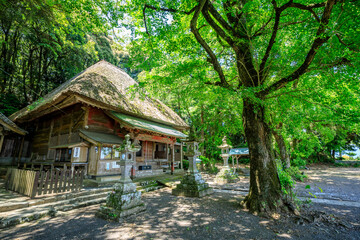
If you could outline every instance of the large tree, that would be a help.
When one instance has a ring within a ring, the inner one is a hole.
[[[194,40],[201,47],[201,51],[187,49],[173,53],[179,57],[186,55],[190,58],[207,59],[199,68],[207,68],[207,79],[204,83],[228,89],[242,97],[243,117],[245,133],[250,151],[250,190],[243,203],[253,212],[276,212],[284,205],[274,158],[272,154],[271,133],[267,100],[278,94],[287,94],[283,89],[292,92],[288,84],[293,84],[294,89],[302,81],[310,82],[319,75],[341,71],[344,81],[358,81],[359,47],[359,30],[360,20],[358,16],[360,8],[358,1],[348,0],[341,1],[333,0],[257,0],[249,1],[245,0],[211,1],[207,0],[191,1],[163,1],[140,0],[129,2],[129,12],[138,26],[144,27],[142,37],[143,43],[158,52],[168,51],[172,44],[194,44]],[[154,60],[144,59],[144,64]],[[191,30],[192,40],[187,39]]]

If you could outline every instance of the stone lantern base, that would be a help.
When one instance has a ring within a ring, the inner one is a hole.
[[[178,184],[176,188],[172,190],[172,194],[177,196],[196,197],[203,197],[207,195],[209,195],[213,193],[213,189],[203,180],[201,174],[199,173],[187,173],[182,179],[180,184]]]
[[[106,205],[102,205],[96,214],[99,217],[108,220],[118,221],[123,218],[146,210],[146,205],[141,199],[141,192],[137,191],[135,183],[129,182],[124,183],[115,183],[113,190],[109,194],[106,201]]]
[[[223,184],[228,183],[233,183],[238,181],[238,176],[231,170],[229,166],[224,166],[216,176],[214,181],[217,183]]]

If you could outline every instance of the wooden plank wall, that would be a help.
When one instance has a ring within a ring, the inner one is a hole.
[[[83,127],[84,122],[85,112],[80,103],[75,105],[41,118],[37,120],[33,123],[36,127],[32,141],[33,153],[37,156],[37,160],[46,160],[48,159],[53,160],[55,157],[55,149],[49,149],[49,147],[54,146],[72,143],[76,143],[81,140],[79,134],[79,129]]]
[[[102,109],[93,108],[89,108],[89,112],[87,121],[88,129],[88,130],[106,133],[115,133],[115,121],[107,115],[106,115]]]

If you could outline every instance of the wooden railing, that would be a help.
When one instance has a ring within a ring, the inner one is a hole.
[[[6,180],[6,189],[18,192],[25,195],[29,196],[33,198],[37,196],[55,193],[68,192],[70,191],[75,192],[79,191],[81,188],[84,176],[84,171],[80,170],[79,171],[65,170],[58,170],[43,172],[45,171],[35,171],[16,169],[8,169]]]

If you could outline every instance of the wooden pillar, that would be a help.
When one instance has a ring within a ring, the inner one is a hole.
[[[169,149],[169,144],[166,143],[166,152],[165,150],[166,157],[166,159],[169,163],[169,152],[168,147]]]
[[[4,135],[1,135],[0,140],[0,152],[1,154],[2,147],[4,140]]]
[[[156,143],[157,142],[153,142],[153,150],[152,155],[154,161],[155,158],[156,144]]]
[[[174,169],[175,165],[174,167],[175,161],[175,145],[173,142],[172,147],[172,161],[171,170],[171,174],[175,173],[174,172]]]
[[[235,173],[236,169],[235,171],[234,160],[234,156],[230,156],[232,157],[232,163],[233,173]]]
[[[73,177],[74,172],[75,168],[74,164],[71,164],[71,177]]]
[[[50,149],[51,138],[52,136],[53,129],[54,123],[54,119],[52,119],[51,122],[49,135],[48,142],[48,150],[47,159],[51,159],[50,153],[53,152],[54,152],[54,151]],[[55,156],[51,156],[54,157],[55,159]],[[56,153],[56,150],[55,151]]]
[[[73,118],[74,113],[74,109],[72,109],[71,112],[69,130],[69,134],[67,143],[71,143],[72,127],[73,129],[74,122],[73,124],[74,118],[73,120],[74,116]]]
[[[182,171],[183,169],[183,142],[181,142],[180,149],[180,153],[181,157],[180,155],[180,163]]]
[[[23,135],[22,139],[19,152],[18,157],[17,165],[19,165],[21,158],[23,149],[24,141],[25,137]]]
[[[239,161],[239,156],[236,156],[237,169],[239,169],[239,164],[238,159]]]

